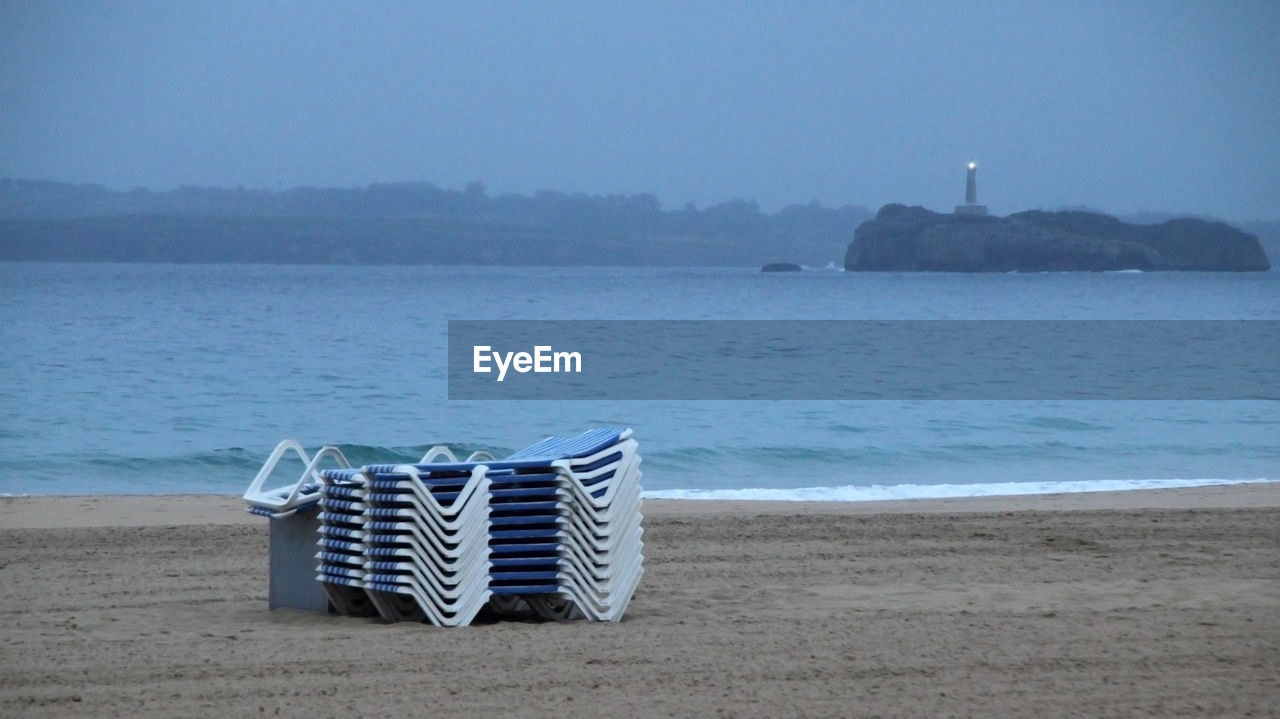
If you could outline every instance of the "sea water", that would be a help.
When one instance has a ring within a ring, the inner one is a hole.
[[[606,423],[631,426],[640,442],[648,496],[866,499],[1172,486],[1280,478],[1280,401],[793,401],[448,401],[446,378],[447,319],[1280,319],[1279,273],[1168,273],[916,274],[815,271],[778,275],[741,268],[557,268],[46,264],[0,265],[0,494],[242,492],[279,439],[296,438],[309,447],[337,444],[354,463],[415,460],[433,444],[505,454],[549,434],[569,434]]]

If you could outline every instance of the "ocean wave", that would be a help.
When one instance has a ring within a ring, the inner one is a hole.
[[[762,488],[736,489],[675,489],[643,492],[643,497],[653,499],[791,501],[877,501],[911,499],[935,499],[967,497],[1032,495],[1108,491],[1177,488],[1275,482],[1280,480],[1264,478],[1248,479],[1202,479],[1150,479],[949,484],[926,485],[916,484],[856,486],[810,487],[790,489]]]
[[[248,449],[241,447],[227,447],[208,451],[152,456],[139,456],[86,453],[71,453],[52,459],[20,460],[16,463],[36,467],[92,468],[100,470],[118,470],[122,472],[150,472],[158,468],[217,469],[237,469],[252,470],[249,475],[261,468],[271,453],[271,448]],[[385,446],[340,443],[335,445],[353,466],[374,463],[413,463],[418,461],[435,445]],[[462,444],[445,445],[462,458],[474,449]],[[289,452],[282,460],[281,465],[286,466],[296,461],[296,456]],[[509,450],[476,447],[500,456]],[[319,450],[319,445],[305,447],[309,453]]]
[[[33,494],[167,494],[240,492],[249,484],[270,456],[271,448],[226,447],[209,451],[166,454],[153,456],[117,455],[87,452],[14,460],[7,464],[7,473],[0,477],[0,496]],[[392,447],[355,444],[336,444],[352,467],[373,463],[415,463],[434,445]],[[287,453],[272,472],[267,485],[272,486],[295,482],[302,473],[303,463],[292,453]],[[466,457],[473,449],[461,444],[449,446],[460,457]],[[306,446],[307,451],[312,454],[320,446]],[[321,467],[334,467],[334,462],[326,461]]]
[[[745,446],[725,445],[663,449],[644,452],[646,467],[678,474],[706,466],[748,470],[755,468],[803,471],[805,469],[959,467],[983,466],[1006,462],[1079,463],[1104,452],[1110,461],[1139,460],[1153,456],[1194,458],[1223,456],[1265,458],[1272,456],[1273,447],[1230,441],[1201,445],[1182,443],[1154,443],[1110,444],[1092,438],[1106,433],[1106,429],[1080,422],[1062,432],[1030,441],[961,441],[926,444],[903,443],[845,446],[801,445]]]
[[[1240,479],[1103,479],[1098,476],[1160,476],[1176,463],[1184,474],[1264,476],[1280,452],[1271,445],[1220,443],[1201,446],[1153,444],[1118,446],[1083,441],[1100,434],[1085,423],[1068,430],[1067,436],[1038,438],[1035,442],[954,442],[923,446],[903,442],[847,447],[824,445],[713,445],[641,449],[650,497],[853,501],[1136,489],[1237,483]],[[229,446],[218,449],[147,456],[82,452],[11,460],[0,482],[0,494],[68,494],[237,493],[243,491],[270,455],[270,447]],[[411,463],[419,461],[432,445],[388,445],[336,444],[353,466],[375,463]],[[271,487],[296,482],[303,464],[290,454],[278,465],[267,482]],[[461,459],[477,448],[505,457],[513,448],[457,443],[447,445]],[[1255,468],[1232,468],[1230,461],[1243,458]],[[1164,465],[1152,466],[1151,457],[1166,457]],[[1105,457],[1105,469],[1094,466]]]
[[[1045,429],[1059,431],[1101,432],[1111,431],[1115,428],[1105,425],[1071,418],[1054,416],[1034,416],[1025,420],[1025,424],[1038,429]]]

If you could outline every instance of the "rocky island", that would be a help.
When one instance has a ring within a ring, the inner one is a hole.
[[[933,212],[922,207],[892,204],[882,207],[874,218],[859,225],[844,257],[846,271],[1006,272],[1149,270],[1232,271],[1267,271],[1271,265],[1257,237],[1223,223],[1189,218],[1176,219],[1155,225],[1131,225],[1108,215],[1081,211],[1026,211],[1002,217],[966,213],[946,214]]]

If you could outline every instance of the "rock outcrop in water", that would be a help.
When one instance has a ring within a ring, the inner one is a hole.
[[[845,269],[855,271],[1007,272],[1144,270],[1267,271],[1271,264],[1256,237],[1223,223],[1188,218],[1171,220],[1157,225],[1133,225],[1104,214],[1076,211],[1057,212],[1027,211],[1005,217],[939,214],[920,207],[892,204],[882,207],[875,217],[858,227],[845,255]]]
[[[761,272],[765,273],[788,272],[799,272],[803,269],[801,265],[795,263],[783,262],[774,262],[763,265]]]

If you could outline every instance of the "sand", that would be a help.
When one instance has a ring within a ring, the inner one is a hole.
[[[885,503],[645,502],[646,574],[624,621],[618,624],[504,622],[453,629],[267,609],[267,521],[244,514],[234,496],[0,498],[0,585],[6,588],[0,647],[0,716],[309,716],[1275,716],[1280,710],[1280,484],[1182,490]]]

